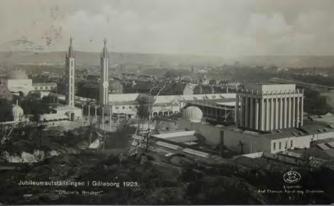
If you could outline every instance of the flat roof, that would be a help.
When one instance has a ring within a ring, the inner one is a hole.
[[[73,110],[71,111],[76,110],[81,110],[81,108],[71,106],[67,105],[63,106],[58,106],[54,108],[53,109],[57,111],[68,111]]]
[[[225,106],[230,107],[235,107],[236,101],[236,99],[234,98],[228,98],[228,99],[210,100],[205,100],[191,101],[187,101],[188,104],[195,105],[203,106],[214,107],[221,107]]]
[[[246,135],[266,137],[266,138],[275,139],[285,138],[292,137],[302,137],[308,135],[323,133],[328,132],[334,132],[334,129],[329,127],[325,124],[317,123],[308,121],[304,121],[304,126],[300,128],[289,128],[277,130],[274,130],[270,132],[261,132],[241,129],[234,126],[232,126],[224,127],[232,131],[244,134]]]
[[[195,131],[194,130],[190,131],[181,131],[171,132],[159,134],[157,134],[151,135],[157,138],[166,139],[173,138],[177,137],[184,136],[194,135],[195,133]]]
[[[198,140],[196,136],[195,135],[195,131],[187,131],[181,130],[183,131],[177,131],[165,133],[159,134],[155,134],[151,136],[153,137],[162,140],[168,141],[170,142],[181,143],[192,142]]]
[[[249,84],[245,85],[245,89],[248,90],[255,90],[264,93],[277,92],[281,92],[283,91],[288,92],[295,91],[296,89],[296,85],[294,84],[276,84],[270,83],[266,84],[264,83],[259,83],[257,84]]]

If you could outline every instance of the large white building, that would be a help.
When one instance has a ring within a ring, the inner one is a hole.
[[[75,59],[72,46],[72,37],[70,40],[70,45],[68,51],[68,52],[66,55],[66,70],[65,68],[66,78],[66,101],[67,105],[74,107],[75,103],[75,98],[74,100],[75,94]]]
[[[236,109],[236,126],[213,125],[204,121],[200,122],[189,121],[187,117],[182,118],[178,123],[181,128],[190,130],[194,130],[205,138],[206,144],[214,146],[221,145],[234,151],[241,153],[255,153],[260,152],[275,153],[298,148],[310,148],[312,143],[319,140],[334,138],[334,126],[326,122],[306,121],[304,125],[303,116],[303,93],[297,90],[295,85],[287,84],[280,84],[278,85],[254,85],[237,94],[235,109]],[[190,111],[196,113],[188,116],[201,116],[197,110],[193,109]]]
[[[19,95],[21,94],[26,95],[30,93],[30,92],[43,91],[51,91],[56,89],[57,88],[57,84],[52,82],[48,83],[33,83],[32,79],[29,78],[24,71],[20,70],[12,70],[7,77],[8,78],[1,81],[2,82],[3,82],[0,86],[7,89],[7,90],[13,94]]]
[[[34,90],[33,86],[32,85],[32,79],[29,79],[25,72],[21,70],[14,70],[9,73],[9,74],[6,81],[7,87],[10,92],[16,94],[20,94],[27,95],[29,92]]]
[[[104,40],[104,46],[101,57],[101,70],[99,96],[99,101],[100,105],[107,105],[108,103],[109,97],[108,99],[109,89],[109,83],[108,66],[109,62],[107,47],[106,45],[108,41]]]
[[[268,85],[260,84],[250,85],[245,89],[237,93],[236,100],[236,124],[238,127],[257,131],[269,131],[287,128],[297,128],[303,126],[303,107],[304,101],[303,92],[298,90],[294,84],[272,84]]]
[[[217,101],[229,99],[235,99],[236,93],[219,93],[217,94],[203,94],[181,95],[166,95],[156,96],[153,104],[152,105],[152,110],[151,115],[152,117],[159,116],[168,116],[177,113],[181,112],[182,108],[190,101],[196,101],[215,100]],[[137,100],[140,94],[138,93],[125,93],[123,94],[109,94],[109,103],[111,110],[113,114],[124,114],[128,118],[132,118],[136,117],[138,104]]]

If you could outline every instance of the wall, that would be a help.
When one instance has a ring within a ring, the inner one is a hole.
[[[32,84],[32,80],[30,79],[8,79],[7,82],[7,87],[9,91],[14,92],[22,92],[26,95],[27,94],[31,91],[33,90]]]
[[[275,153],[288,150],[288,149],[303,148],[309,148],[312,136],[313,135],[305,135],[307,136],[302,136],[294,137],[296,136],[283,138],[276,139],[272,139],[271,142],[271,153]],[[281,149],[279,146],[280,142],[281,144]],[[274,145],[274,144],[276,144],[275,148]],[[292,144],[291,146],[291,142],[292,140]]]
[[[198,133],[201,134],[205,139],[206,143],[210,145],[216,145],[220,144],[221,139],[220,134],[220,132],[222,128],[213,126],[211,125],[200,123],[192,123],[189,121],[182,119],[180,120],[179,120],[177,124],[178,124],[180,129],[195,130],[197,134]]]
[[[268,152],[270,152],[270,139],[266,138],[263,136],[257,136],[249,134],[246,134],[241,131],[234,131],[230,129],[226,129],[225,131],[224,129],[224,145],[232,150],[237,152],[241,152],[241,142],[243,145],[243,153]]]

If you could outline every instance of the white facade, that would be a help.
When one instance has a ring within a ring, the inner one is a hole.
[[[259,152],[276,153],[289,150],[298,148],[301,149],[306,148],[310,148],[311,142],[319,140],[329,139],[334,137],[334,129],[329,129],[321,131],[317,131],[315,130],[308,133],[301,132],[297,129],[288,129],[282,130],[282,133],[273,133],[265,134],[257,132],[238,129],[238,128],[219,126],[212,125],[203,123],[195,123],[188,121],[184,120],[180,120],[179,124],[180,128],[191,130],[195,130],[196,132],[200,134],[204,137],[207,144],[215,146],[221,144],[234,151],[245,154]]]
[[[156,96],[154,104],[152,106],[152,110],[151,114],[154,118],[154,116],[168,116],[172,114],[181,112],[181,110],[185,105],[187,101],[206,100],[215,100],[224,99],[235,98],[236,94],[234,93],[220,93],[218,94],[206,94],[184,95],[170,95]],[[116,113],[121,114],[121,113],[129,115],[132,117],[136,117],[137,113],[137,108],[138,104],[136,100],[138,99],[139,93],[125,93],[123,94],[109,94],[109,104],[112,108],[112,113]]]
[[[64,115],[69,117],[70,120],[78,120],[82,119],[82,109],[80,108],[69,106],[59,106],[55,108],[55,110],[56,114],[60,115]]]
[[[106,39],[104,42],[104,46],[103,51],[101,57],[101,77],[100,82],[99,97],[99,101],[100,105],[107,105],[109,100],[108,93],[109,95],[109,82],[108,67],[109,61],[108,57],[108,53],[106,45]]]
[[[303,109],[304,99],[303,92],[299,91],[294,84],[279,84],[275,85],[260,85],[250,86],[251,90],[244,90],[237,93],[236,100],[236,125],[237,127],[249,129],[257,131],[269,131],[287,128],[297,128],[303,126]]]
[[[10,92],[14,93],[18,93],[22,92],[25,95],[27,95],[29,92],[34,90],[32,82],[32,79],[8,79],[7,82],[7,87]]]
[[[44,114],[40,115],[39,119],[41,122],[56,121],[73,120],[71,121],[77,120],[81,120],[82,118],[82,109],[76,107],[66,106],[59,106],[55,108],[54,109],[53,113]]]
[[[67,105],[74,107],[75,99],[74,100],[75,94],[75,60],[72,47],[72,37],[70,40],[70,44],[68,52],[66,56],[66,79],[67,83],[66,94],[66,101]]]
[[[42,122],[58,121],[60,121],[69,120],[69,116],[65,115],[66,114],[51,113],[49,114],[43,114],[39,116],[39,121]]]

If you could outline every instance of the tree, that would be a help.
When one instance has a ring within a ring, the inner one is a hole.
[[[13,118],[11,110],[12,110],[12,106],[10,102],[6,99],[0,99],[0,122],[5,121],[11,121]]]
[[[170,70],[168,71],[164,74],[164,77],[167,79],[173,79],[177,77],[178,76],[175,71]]]
[[[142,94],[141,95],[140,94],[136,100],[138,104],[137,112],[138,118],[142,120],[146,120],[149,119],[150,114],[152,109],[152,106],[154,102],[154,97],[150,95]]]

